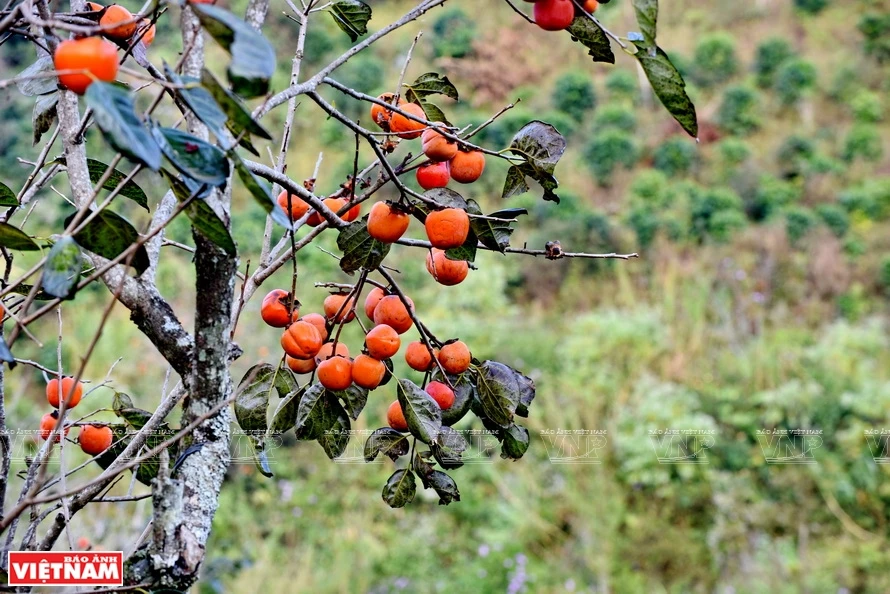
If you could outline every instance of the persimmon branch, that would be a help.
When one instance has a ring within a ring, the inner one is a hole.
[[[563,252],[560,250],[557,256],[554,252],[545,250],[534,250],[523,248],[517,248],[507,247],[503,253],[510,253],[526,255],[537,257],[543,257],[553,260],[565,258],[600,259],[617,259],[626,260],[640,258],[637,253],[622,254],[614,253],[601,253]],[[430,249],[433,247],[428,241],[403,238],[395,242],[401,245],[426,249]],[[480,243],[476,246],[478,250],[498,252]]]

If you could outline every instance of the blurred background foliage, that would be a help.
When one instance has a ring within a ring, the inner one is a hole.
[[[403,510],[390,510],[379,498],[390,465],[332,464],[317,446],[286,440],[273,454],[274,479],[260,477],[240,440],[215,525],[201,592],[593,592],[884,593],[890,591],[890,474],[873,461],[865,431],[890,427],[890,162],[887,157],[890,11],[884,0],[753,0],[749,2],[676,0],[662,3],[659,39],[686,77],[700,117],[700,143],[686,137],[653,98],[632,61],[619,54],[616,67],[592,63],[567,35],[546,34],[520,21],[508,8],[453,0],[339,68],[334,78],[368,94],[393,90],[410,40],[424,30],[408,79],[433,69],[451,77],[463,100],[441,104],[456,125],[479,123],[516,98],[522,101],[476,138],[488,147],[501,149],[527,120],[542,118],[568,137],[568,153],[558,168],[562,204],[543,203],[537,190],[509,202],[529,209],[513,243],[536,248],[555,238],[569,251],[640,252],[637,261],[546,261],[486,253],[460,288],[436,287],[424,271],[423,254],[403,247],[391,256],[424,321],[440,336],[460,336],[479,358],[496,358],[532,374],[539,386],[531,417],[532,446],[523,461],[468,465],[455,473],[463,500],[446,508],[425,496]],[[98,383],[118,357],[112,385],[146,409],[155,405],[167,368],[118,308],[86,376]],[[353,136],[307,102],[301,102],[288,172],[297,181],[309,177],[322,150],[319,192],[333,192],[352,169]],[[3,181],[14,186],[23,180],[38,149],[31,147],[30,103],[6,87],[0,129]],[[128,548],[149,515],[146,502],[80,517],[73,529],[105,548]],[[814,465],[767,466],[755,432],[775,428],[820,429],[824,437]],[[707,465],[659,466],[647,432],[666,428],[715,430]],[[109,295],[95,287],[64,308],[64,361],[74,367]],[[608,432],[599,465],[556,465],[543,430],[596,429]],[[43,377],[28,367],[9,374],[8,414],[14,427],[35,427],[43,411]],[[278,333],[261,324],[255,299],[243,314],[236,338],[246,353],[233,369],[236,377],[258,360],[278,360]],[[312,246],[299,255],[299,296],[304,312],[319,311],[325,294],[313,281],[347,281],[330,256]],[[186,323],[196,296],[187,252],[168,246],[157,280]],[[243,269],[261,248],[264,214],[238,189],[233,226]],[[311,21],[304,70],[307,74],[348,48],[348,40],[324,14]],[[276,89],[286,85],[297,31],[274,2],[266,32],[281,57]],[[492,210],[498,209],[506,166],[491,159],[480,183],[457,189]],[[72,209],[49,188],[27,224],[38,233],[51,234]],[[178,46],[175,8],[160,23],[151,58],[175,63]],[[15,352],[53,366],[55,321],[34,328],[47,348],[20,339]],[[597,14],[614,32],[633,30],[633,10],[627,0],[614,0]],[[374,392],[359,429],[380,427],[394,387]],[[2,54],[7,76],[33,61],[33,48],[12,39]],[[383,27],[413,3],[377,0],[371,28]],[[352,117],[366,121],[366,107],[327,89],[324,94]],[[171,226],[169,238],[190,246],[190,230],[184,217]],[[123,202],[115,207],[139,225],[148,215]],[[289,287],[291,270],[285,268],[262,288]],[[139,180],[155,201],[164,189],[147,174]],[[112,389],[91,395],[93,408],[110,407]],[[91,133],[88,140],[96,158],[110,158],[108,149]],[[270,130],[281,130],[281,110],[263,121]],[[335,237],[325,233],[319,246],[335,250]],[[358,350],[357,328],[348,328],[347,339]],[[407,142],[393,162],[419,147]],[[176,121],[172,106],[158,117]]]

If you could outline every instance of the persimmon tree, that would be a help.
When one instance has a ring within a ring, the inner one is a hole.
[[[101,320],[79,361],[63,372],[61,357],[46,395],[53,409],[41,423],[42,445],[18,481],[10,476],[9,420],[0,406],[3,457],[1,505],[9,485],[19,489],[14,504],[0,508],[4,550],[54,548],[74,516],[98,500],[127,471],[152,489],[153,523],[126,564],[127,584],[183,589],[197,578],[229,458],[232,417],[251,438],[260,472],[271,475],[264,449],[270,437],[292,429],[300,440],[316,440],[331,459],[341,455],[374,387],[393,381],[399,398],[389,408],[389,426],[374,431],[364,446],[366,460],[387,455],[398,467],[383,487],[383,500],[393,508],[409,504],[419,486],[434,489],[443,505],[460,499],[451,471],[460,466],[466,440],[451,426],[471,413],[499,439],[503,458],[520,459],[529,445],[529,433],[517,420],[529,414],[536,388],[529,378],[504,363],[472,357],[472,347],[451,336],[433,334],[385,261],[392,250],[416,251],[418,265],[444,287],[461,283],[480,249],[518,257],[629,259],[637,254],[591,254],[566,250],[556,240],[536,249],[510,247],[511,235],[526,211],[508,207],[489,213],[451,182],[467,184],[484,175],[485,160],[505,159],[509,166],[502,193],[504,199],[539,187],[544,200],[559,202],[555,170],[567,143],[554,126],[535,120],[518,129],[508,147],[480,146],[472,138],[510,107],[478,126],[460,127],[434,102],[439,95],[458,101],[459,91],[441,72],[406,78],[413,44],[391,93],[376,98],[337,81],[337,69],[383,38],[451,0],[423,0],[397,20],[368,33],[373,9],[359,0],[288,0],[283,6],[295,24],[291,80],[285,88],[271,88],[279,56],[261,31],[271,2],[251,0],[243,18],[210,3],[149,3],[139,12],[72,0],[69,11],[53,12],[46,0],[11,2],[0,21],[2,35],[26,37],[36,48],[37,61],[3,86],[14,85],[34,102],[33,135],[42,148],[29,176],[0,186],[0,250],[6,263],[2,286],[5,309],[0,357],[9,369],[34,363],[16,358],[17,342],[36,339],[28,326],[76,303],[80,290],[102,282],[110,294]],[[657,0],[634,0],[640,31],[622,38],[603,27],[594,14],[597,1],[542,0],[533,7],[541,29],[522,7],[508,0],[501,6],[507,19],[512,8],[529,22],[528,35],[571,35],[596,62],[615,63],[615,46],[639,63],[663,104],[692,137],[697,133],[696,116],[680,75],[656,41]],[[80,380],[117,302],[129,309],[131,320],[169,364],[178,380],[153,411],[138,408],[128,394],[116,393],[113,408],[119,423],[92,423],[72,411],[89,403]],[[341,124],[356,139],[354,171],[347,179],[297,181],[287,176],[286,163],[299,102],[306,102]],[[165,229],[177,217],[188,217],[193,231],[196,300],[190,331],[155,282]],[[291,287],[273,287],[261,305],[263,321],[281,332],[282,356],[270,362],[257,362],[237,384],[229,368],[243,353],[234,339],[243,310],[272,274],[291,264]],[[251,270],[232,237],[232,188],[248,193],[267,213],[262,251]],[[356,280],[348,284],[296,277],[298,254],[323,233],[337,234],[339,267]],[[307,31],[320,19],[332,18],[354,45],[311,76],[302,71]],[[72,212],[51,238],[29,234],[26,213],[53,198],[40,193],[59,176],[67,177]],[[183,48],[176,64],[156,64],[149,51],[160,19],[179,21]],[[95,463],[55,475],[47,461],[68,441],[79,444]],[[350,119],[319,93],[324,86],[367,104],[368,121]],[[299,294],[316,287],[332,289],[323,314],[300,312]],[[139,231],[114,208],[128,200],[151,212],[151,225]],[[108,164],[92,158],[84,134],[93,127],[116,153]],[[405,358],[418,377],[394,377],[392,361],[407,331],[419,336],[405,348]],[[364,345],[344,345],[339,334],[347,323],[360,323],[367,336]],[[40,252],[39,261],[24,272],[12,274],[17,251]],[[205,45],[214,42],[229,52],[227,64],[205,64]],[[265,115],[283,109],[285,126],[278,136],[263,126]],[[385,188],[394,188],[398,199],[378,203],[362,218],[361,208]],[[412,217],[424,224],[428,241],[402,237]],[[274,142],[278,149],[271,167],[258,162],[261,142]],[[167,188],[153,196],[136,183],[137,174]],[[409,155],[395,162],[392,155],[398,144],[414,142]],[[415,192],[403,180],[414,174],[426,192]],[[180,406],[180,427],[170,427],[166,418]],[[161,104],[174,106],[174,119],[157,114]],[[374,153],[369,163],[360,159],[361,146]],[[318,190],[323,186],[338,188],[324,197]]]

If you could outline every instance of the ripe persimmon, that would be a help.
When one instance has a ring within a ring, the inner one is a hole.
[[[86,2],[86,6],[88,10],[92,12],[96,12],[101,11],[104,7],[104,5],[94,2]]]
[[[424,190],[428,190],[446,187],[450,179],[450,173],[448,161],[439,163],[431,163],[419,166],[416,172],[416,178],[418,183]]]
[[[450,174],[452,179],[459,183],[466,184],[473,183],[481,177],[485,167],[485,155],[480,151],[460,151],[450,160]]]
[[[112,4],[106,8],[104,13],[100,19],[99,24],[102,28],[103,35],[113,39],[124,40],[129,39],[136,31],[137,27],[137,23],[132,13],[124,7],[117,4]]]
[[[401,405],[397,399],[390,404],[387,413],[387,422],[391,428],[397,431],[404,432],[408,430],[408,425],[403,412]]]
[[[393,113],[389,123],[391,131],[404,139],[414,139],[421,136],[422,131],[427,127],[424,123],[412,120],[399,113]],[[415,103],[399,104],[399,109],[408,114],[420,119],[426,120],[426,115],[421,106]]]
[[[58,418],[59,418],[58,412],[54,411],[43,416],[40,423],[39,432],[39,436],[46,441],[59,422]],[[59,432],[56,436],[54,442],[58,443],[60,442],[62,433],[67,436],[70,430],[70,427],[65,427],[64,430]]]
[[[432,128],[428,128],[422,134],[422,149],[425,156],[433,162],[443,162],[451,160],[458,153],[458,146],[456,142],[443,136],[440,132]]]
[[[315,357],[323,345],[323,340],[321,334],[314,325],[304,321],[297,321],[290,325],[283,334],[281,340],[281,345],[286,354],[298,359],[309,359]]]
[[[329,295],[324,301],[324,312],[328,320],[338,323],[347,323],[351,321],[355,318],[355,314],[354,310],[355,304],[355,298],[349,298],[349,295],[344,293]]]
[[[358,219],[361,213],[361,204],[356,204],[340,217],[347,222],[352,222]]]
[[[92,456],[99,455],[113,445],[114,433],[110,427],[101,425],[86,425],[81,428],[80,433],[78,438],[78,442],[83,452]]]
[[[434,359],[438,354],[438,350],[431,351],[422,341],[413,341],[407,347],[405,357],[407,363],[413,370],[424,372],[431,370],[434,365]]]
[[[317,313],[311,313],[303,316],[300,320],[311,324],[317,328],[322,337],[323,341],[328,339],[327,323],[325,317]]]
[[[439,352],[438,359],[442,367],[447,373],[455,375],[462,373],[468,369],[471,363],[471,355],[470,351],[465,343],[461,341],[456,341],[442,347]]]
[[[318,366],[316,372],[319,382],[326,388],[330,390],[338,391],[347,389],[352,383],[352,362],[348,359],[343,357],[336,356],[321,362]]]
[[[156,26],[147,19],[144,18],[139,21],[137,34],[141,32],[143,29],[147,29],[140,39],[147,48],[153,42],[156,32]]]
[[[290,217],[291,221],[295,221],[301,218],[310,210],[310,206],[304,201],[296,195],[290,194],[290,207],[288,207],[288,193],[286,190],[282,190],[278,196],[277,201],[278,205],[286,214],[290,213]]]
[[[596,11],[599,5],[598,0],[586,0],[583,7],[586,12],[592,14]]]
[[[365,313],[368,318],[373,321],[374,317],[374,312],[378,304],[386,295],[385,291],[379,287],[374,287],[368,294],[365,299],[364,308]]]
[[[82,398],[83,388],[80,382],[75,383],[74,378],[70,377],[63,377],[61,381],[61,391],[59,379],[55,378],[49,381],[46,387],[46,394],[47,400],[52,407],[59,408],[62,402],[71,395],[66,408],[71,409],[78,405]]]
[[[390,122],[393,115],[393,111],[381,105],[374,103],[371,108],[370,116],[373,122],[383,129],[388,131]],[[395,95],[392,93],[384,93],[377,97],[380,100],[393,106]],[[399,106],[404,105],[405,101],[400,99]]]
[[[317,365],[316,359],[312,358],[303,360],[294,358],[286,354],[285,360],[286,364],[294,373],[301,374],[305,374],[310,373],[316,369]]]
[[[447,208],[442,210],[431,212],[427,217],[425,223],[426,232],[432,246],[443,250],[459,247],[466,241],[470,228],[470,221],[466,211],[458,208]]]
[[[330,210],[336,214],[346,206],[347,201],[341,198],[328,198],[322,201],[328,208]],[[305,223],[312,227],[316,227],[326,220],[317,212],[314,210]]]
[[[574,19],[574,5],[572,0],[540,0],[534,4],[534,19],[536,24],[541,28],[548,31],[554,31],[563,30],[569,27],[572,23]]]
[[[425,390],[436,402],[442,410],[448,410],[454,403],[455,399],[455,395],[452,389],[447,385],[441,382],[433,381],[427,385]]]
[[[77,549],[82,550],[88,550],[92,548],[92,544],[90,540],[86,536],[82,536],[77,539],[76,545]]]
[[[340,341],[337,342],[336,349],[334,349],[334,341],[324,343],[315,357],[316,365],[334,356],[339,356],[347,359],[351,356],[347,345]]]
[[[366,336],[365,345],[368,352],[373,358],[380,360],[390,358],[397,353],[401,345],[401,340],[398,332],[393,328],[386,324],[379,324],[370,330]]]
[[[452,286],[460,283],[465,280],[468,274],[469,266],[467,262],[463,260],[454,260],[448,259],[444,251],[439,249],[434,248],[427,254],[426,267],[428,271],[438,283],[447,286]]]
[[[352,379],[355,384],[363,388],[371,390],[375,389],[380,385],[384,378],[387,370],[386,365],[381,361],[367,355],[361,354],[353,360],[352,371]]]
[[[288,313],[291,303],[291,296],[289,292],[281,289],[275,289],[267,294],[262,302],[261,309],[261,316],[264,322],[270,326],[278,328],[282,328],[287,326],[299,318],[299,312],[296,306],[292,312]]]
[[[110,82],[114,80],[118,71],[118,65],[117,46],[99,37],[88,37],[81,39],[69,39],[61,42],[58,46],[53,57],[55,70],[60,71],[78,70],[86,72],[59,74],[59,82],[67,89],[81,96],[95,80]]]
[[[374,322],[378,325],[384,324],[389,326],[399,334],[403,334],[409,330],[413,324],[408,310],[402,302],[398,295],[392,295],[382,298],[374,310]],[[413,310],[413,302],[408,298],[408,302]]]
[[[368,232],[371,237],[379,241],[386,243],[392,243],[401,238],[408,228],[410,223],[410,219],[407,213],[400,209],[392,207],[385,202],[377,202],[371,209],[367,223]]]

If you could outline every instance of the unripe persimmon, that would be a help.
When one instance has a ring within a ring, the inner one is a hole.
[[[466,184],[472,183],[478,180],[481,176],[485,167],[485,155],[480,151],[460,151],[450,160],[450,174],[452,179],[459,183]]]
[[[436,381],[432,381],[427,385],[425,390],[436,402],[442,410],[448,410],[454,403],[455,399],[455,395],[452,389],[444,383]]]
[[[381,361],[367,355],[361,354],[353,360],[352,371],[352,379],[355,384],[363,388],[371,390],[375,389],[380,385],[384,378],[387,371],[386,365]]]
[[[534,10],[534,19],[536,24],[541,28],[548,31],[554,31],[563,30],[569,27],[572,23],[574,19],[574,5],[572,0],[541,0],[535,3]]]
[[[458,153],[458,147],[457,143],[447,138],[433,128],[429,128],[422,133],[422,149],[425,156],[433,162],[442,162],[451,160]]]
[[[277,201],[278,205],[286,214],[290,213],[290,217],[291,221],[295,221],[303,217],[310,209],[310,205],[296,195],[290,194],[290,207],[288,207],[288,198],[289,194],[286,190],[282,190],[278,196]]]
[[[337,342],[336,349],[334,349],[334,341],[324,343],[316,355],[315,360],[316,364],[320,364],[323,361],[335,356],[339,356],[347,359],[351,356],[347,345],[340,341]]]
[[[322,340],[327,340],[328,337],[327,324],[325,317],[317,313],[311,313],[303,316],[300,320],[311,324],[317,328],[322,337]]]
[[[101,425],[86,425],[81,428],[78,438],[78,442],[83,452],[92,456],[97,456],[109,448],[112,444],[114,440],[114,433],[110,427]]]
[[[322,201],[328,208],[330,210],[336,214],[346,206],[347,201],[341,198],[328,198]],[[314,210],[305,223],[311,227],[315,227],[323,223],[326,220],[317,212]]]
[[[426,265],[428,271],[438,283],[447,286],[457,285],[467,278],[469,267],[467,262],[463,260],[454,260],[448,259],[444,251],[439,249],[434,248],[427,254]]]
[[[262,302],[261,309],[261,316],[264,322],[270,326],[278,328],[282,328],[287,326],[299,318],[299,312],[296,308],[296,302],[293,312],[288,313],[291,303],[291,297],[289,292],[281,289],[276,289],[267,294]]]
[[[399,113],[393,113],[389,123],[391,131],[404,139],[414,139],[420,136],[422,132],[427,126],[423,123],[410,119]],[[422,108],[417,103],[406,103],[398,106],[402,111],[423,120],[426,120],[426,115]]]
[[[324,312],[328,320],[338,323],[347,323],[355,319],[355,315],[354,309],[355,303],[355,298],[349,298],[349,294],[340,293],[328,296],[324,302]]]
[[[316,369],[317,365],[316,359],[312,358],[303,360],[294,358],[286,354],[285,360],[286,364],[294,373],[301,374],[305,374],[310,373]]]
[[[60,74],[59,81],[67,89],[81,96],[95,80],[110,82],[114,81],[118,71],[118,65],[117,46],[99,37],[88,37],[81,39],[70,39],[60,42],[53,56],[54,66],[57,71],[79,70],[87,72]]]
[[[449,249],[459,247],[466,241],[470,228],[470,221],[466,211],[458,208],[448,208],[432,212],[426,217],[425,227],[428,238],[433,247],[441,249]]]
[[[83,385],[79,382],[75,383],[74,378],[70,377],[63,377],[61,381],[61,391],[59,379],[55,378],[49,381],[46,387],[46,395],[48,403],[55,408],[59,408],[62,401],[66,400],[71,395],[67,405],[68,410],[74,408],[81,401],[83,390]]]
[[[387,413],[387,422],[391,428],[397,431],[404,432],[408,430],[408,425],[403,412],[401,405],[397,399],[390,404]]]
[[[348,359],[343,357],[335,356],[331,358],[321,362],[316,369],[316,374],[320,383],[326,388],[330,390],[338,391],[347,389],[352,383],[352,362]]]
[[[399,334],[403,334],[409,330],[413,324],[408,310],[402,302],[398,295],[390,295],[380,300],[374,311],[374,322],[378,325],[384,324],[389,326]],[[409,298],[408,301],[413,311],[413,303]]]
[[[39,436],[46,441],[59,422],[58,417],[59,417],[58,412],[54,411],[52,413],[48,413],[42,417],[39,429]],[[62,433],[67,436],[70,430],[70,427],[66,427],[56,435],[54,442],[58,444],[61,440]]]
[[[461,341],[456,341],[442,347],[439,352],[438,359],[442,367],[447,373],[455,375],[462,373],[468,369],[471,363],[471,355],[470,351],[465,343]]]
[[[137,23],[132,13],[125,8],[116,4],[107,7],[99,22],[104,35],[112,39],[125,40],[129,39],[136,31],[137,27]]]
[[[368,294],[365,299],[364,308],[365,313],[368,318],[373,321],[374,317],[374,312],[378,304],[387,294],[379,287],[374,287]]]
[[[413,370],[424,372],[431,370],[434,366],[434,358],[439,354],[437,349],[431,352],[429,348],[421,341],[410,342],[407,347],[405,357],[407,363]]]
[[[281,345],[286,354],[298,359],[309,359],[315,357],[323,345],[323,339],[317,328],[308,322],[298,321],[289,326],[282,335],[281,341]]]
[[[381,360],[390,358],[397,353],[401,345],[401,340],[398,332],[393,328],[386,324],[379,324],[370,330],[366,336],[365,343],[366,348],[369,354],[376,359]]]
[[[397,208],[394,208],[385,202],[377,202],[371,209],[367,223],[368,232],[371,237],[379,241],[386,243],[393,243],[402,237],[408,228],[410,222],[410,218],[407,213]]]
[[[449,165],[446,161],[440,163],[431,163],[419,166],[416,172],[416,178],[419,185],[425,190],[429,190],[437,188],[445,188],[450,180],[450,174]]]

